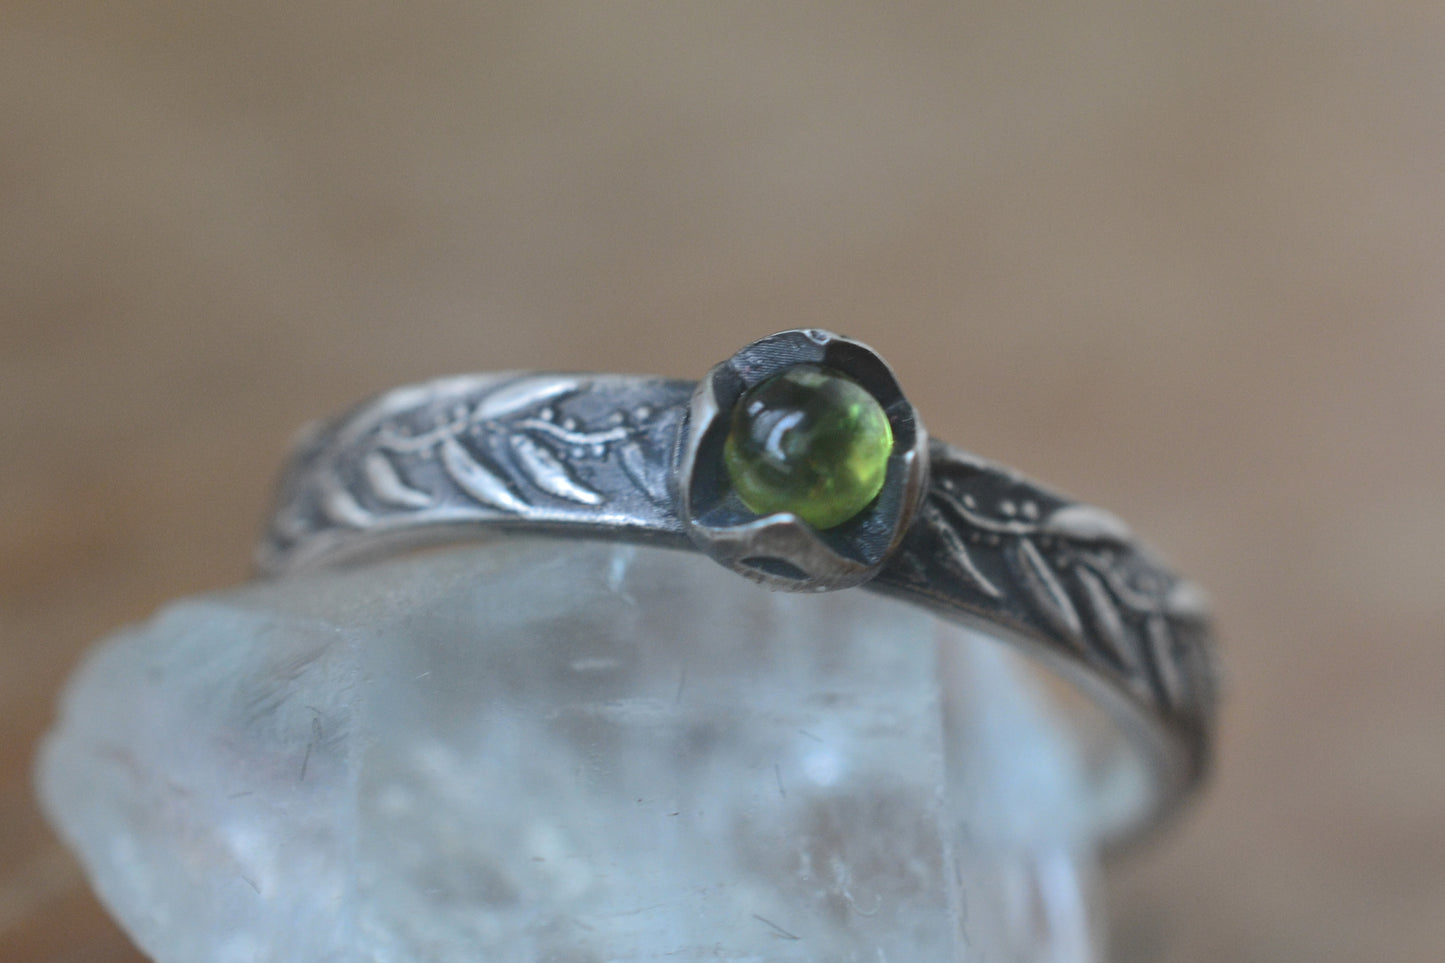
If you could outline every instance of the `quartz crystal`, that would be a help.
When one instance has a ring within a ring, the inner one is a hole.
[[[814,963],[1092,960],[1098,935],[1091,890],[1095,856],[1078,820],[1084,777],[1036,680],[1005,647],[864,591],[808,596],[767,593],[696,555],[613,544],[515,538],[250,586],[172,605],[151,621],[103,641],[72,680],[38,766],[39,787],[48,816],[79,855],[99,895],[144,951],[163,963],[289,963],[807,961]]]

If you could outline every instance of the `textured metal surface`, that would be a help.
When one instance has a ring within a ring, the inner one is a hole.
[[[331,423],[304,432],[282,481],[276,509],[257,556],[260,571],[273,575],[502,530],[630,540],[677,548],[692,547],[675,512],[669,477],[682,421],[695,386],[690,382],[610,375],[500,373],[447,379],[385,393]],[[933,441],[930,485],[921,510],[895,555],[867,587],[913,602],[1017,644],[1077,682],[1116,715],[1148,760],[1156,781],[1151,823],[1198,781],[1206,765],[1215,691],[1207,616],[1198,590],[1156,562],[1118,519],[1099,509],[1074,503],[999,466]]]

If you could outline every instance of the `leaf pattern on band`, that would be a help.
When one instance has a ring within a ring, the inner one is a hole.
[[[410,414],[404,426],[395,418],[378,418],[371,431],[360,431],[347,450],[332,451],[317,477],[322,514],[328,524],[364,530],[405,518],[420,525],[430,515],[454,517],[460,497],[482,512],[527,519],[560,503],[594,510],[604,508],[616,494],[638,492],[661,505],[668,499],[665,483],[659,483],[655,453],[659,413],[650,405],[612,412],[603,425],[587,426],[574,414],[562,414],[570,402],[589,393],[589,379],[559,375],[524,375],[495,385],[459,384],[452,397]]]
[[[1062,499],[1004,469],[941,446],[935,446],[933,480],[917,528],[897,568],[901,580],[921,592],[934,592],[939,581],[951,579],[954,595],[964,606],[993,615],[1009,613],[1025,628],[1033,624],[1077,656],[1120,679],[1142,697],[1163,706],[1181,708],[1210,700],[1213,681],[1201,635],[1207,632],[1202,601],[1192,584],[1170,575],[1139,546],[1124,522],[1106,511]]]

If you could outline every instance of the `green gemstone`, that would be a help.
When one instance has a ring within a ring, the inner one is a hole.
[[[830,529],[854,517],[877,496],[883,485],[894,439],[886,414],[873,396],[845,375],[816,365],[798,365],[760,383],[743,394],[734,409],[723,455],[730,480],[746,506],[757,514],[790,511],[818,529]]]

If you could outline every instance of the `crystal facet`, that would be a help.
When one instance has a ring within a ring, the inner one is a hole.
[[[182,603],[102,644],[73,679],[38,769],[46,812],[79,855],[102,899],[157,963],[533,963],[1000,961],[1078,963],[1091,957],[1097,921],[1088,896],[1095,856],[1079,822],[1091,780],[1069,742],[1081,722],[1054,717],[1027,667],[1001,644],[871,593],[790,594],[761,591],[697,555],[609,543],[513,538],[482,546],[273,581]]]
[[[893,441],[889,420],[876,399],[852,379],[817,365],[798,365],[749,389],[736,404],[723,454],[731,481],[746,507],[759,514],[790,511],[820,530],[834,527],[857,515],[877,496],[883,485]]]

